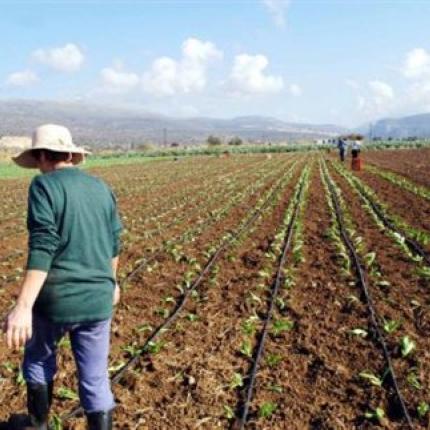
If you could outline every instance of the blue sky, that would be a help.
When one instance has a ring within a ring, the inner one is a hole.
[[[382,117],[430,111],[430,1],[335,0],[175,1],[0,1],[2,29],[0,41],[0,98],[75,100],[114,106],[129,106],[177,116],[204,116],[227,117],[246,115],[270,115],[286,120],[355,125]]]

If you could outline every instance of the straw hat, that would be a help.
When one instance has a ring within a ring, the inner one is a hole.
[[[90,152],[74,144],[72,138],[70,131],[65,127],[58,125],[48,124],[37,127],[32,136],[32,143],[31,148],[24,151],[18,155],[12,158],[15,163],[20,166],[26,168],[38,168],[37,161],[32,152],[37,149],[44,149],[57,152],[70,153],[72,154],[72,162],[76,165],[83,161],[84,157],[84,154],[90,154]]]

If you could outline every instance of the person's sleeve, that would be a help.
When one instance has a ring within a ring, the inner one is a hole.
[[[120,238],[121,232],[123,228],[118,211],[117,206],[115,195],[111,191],[112,201],[111,227],[111,229],[113,238],[113,242],[112,257],[113,258],[119,255],[121,248],[121,242]]]
[[[27,224],[29,235],[29,247],[27,263],[27,270],[38,270],[48,272],[59,246],[60,238],[57,229],[53,207],[53,203],[43,183],[37,177],[31,184],[29,191]]]

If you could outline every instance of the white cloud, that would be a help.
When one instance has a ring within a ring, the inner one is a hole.
[[[271,75],[267,75],[264,73],[269,63],[267,58],[263,55],[256,55],[240,54],[235,57],[233,68],[230,75],[230,81],[233,88],[236,92],[243,93],[275,93],[281,91],[284,87],[283,77]]]
[[[293,84],[289,85],[289,91],[293,96],[298,97],[302,95],[303,93],[303,91],[300,85],[296,84]]]
[[[81,50],[75,44],[69,43],[62,47],[47,49],[39,49],[33,52],[32,55],[33,59],[40,63],[62,72],[76,72],[80,69],[84,61],[84,56]]]
[[[385,115],[394,111],[398,104],[396,103],[394,90],[390,85],[385,82],[379,80],[369,81],[365,96],[361,93],[357,95],[357,109],[366,116],[371,117]]]
[[[18,86],[22,87],[31,85],[39,81],[39,79],[37,75],[33,72],[29,70],[23,70],[25,71],[20,71],[12,73],[8,76],[6,80],[6,84],[12,86]]]
[[[381,99],[385,99],[390,100],[394,98],[394,92],[392,87],[386,83],[381,81],[369,81],[369,86],[373,93],[376,98]]]
[[[178,61],[168,57],[161,57],[155,60],[152,65],[150,70],[144,73],[141,79],[143,90],[148,93],[158,96],[170,96],[179,93],[189,93],[201,91],[206,86],[207,80],[207,70],[208,66],[211,62],[223,58],[223,53],[212,42],[199,40],[194,38],[188,38],[182,45],[182,58]]]
[[[118,64],[113,67],[107,67],[102,69],[100,73],[101,78],[103,87],[106,91],[110,93],[117,94],[128,92],[134,88],[138,85],[140,80],[138,75],[132,72],[128,72],[124,70],[121,64]]]
[[[286,22],[286,13],[290,3],[290,0],[262,0],[264,5],[268,10],[272,17],[276,25],[281,28],[285,28]]]
[[[417,48],[412,50],[407,54],[406,59],[404,63],[403,70],[404,75],[408,78],[418,78],[429,75],[430,77],[430,54],[425,49]]]

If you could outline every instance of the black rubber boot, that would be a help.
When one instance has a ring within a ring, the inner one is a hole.
[[[113,410],[106,412],[95,412],[86,414],[88,423],[88,430],[112,430],[112,425],[113,421],[112,417],[113,413]]]
[[[27,406],[32,426],[37,430],[48,430],[48,417],[52,401],[53,383],[45,384],[27,383]]]

